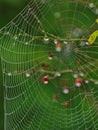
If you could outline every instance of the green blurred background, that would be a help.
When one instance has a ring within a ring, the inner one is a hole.
[[[30,0],[0,0],[0,29],[4,26],[18,14],[27,4]],[[3,84],[2,76],[1,61],[0,59],[0,130],[4,130],[4,113],[3,100],[4,102],[3,95],[4,89],[2,84]]]
[[[13,18],[23,9],[30,0],[0,0],[0,28],[1,28],[5,25]]]

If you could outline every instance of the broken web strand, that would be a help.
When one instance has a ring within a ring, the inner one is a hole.
[[[78,110],[78,106],[81,104],[79,104],[75,107],[74,107],[72,112],[72,109],[69,108],[66,113],[65,109],[67,108],[63,109],[62,107],[60,110],[59,106],[56,106],[56,103],[54,107],[54,103],[51,102],[51,100],[49,100],[51,105],[49,107],[49,103],[48,105],[45,100],[42,99],[40,99],[44,101],[42,102],[47,105],[44,108],[44,112],[40,110],[42,109],[41,108],[39,100],[36,97],[35,99],[35,103],[37,107],[33,106],[35,110],[35,112],[39,112],[38,113],[40,112],[40,116],[41,114],[42,116],[41,120],[42,119],[40,122],[39,128],[46,128],[47,130],[47,127],[51,127],[52,126],[48,124],[48,120],[52,125],[52,121],[49,120],[49,117],[51,120],[51,117],[52,113],[54,116],[55,124],[60,128],[65,128],[65,119],[67,120],[66,125],[67,129],[68,128],[70,127],[74,129],[74,126],[73,121],[76,121],[73,119],[76,119],[77,112],[76,110],[76,115],[75,113],[73,117],[73,111],[75,111],[76,107],[81,116],[83,114],[80,112],[82,111],[83,113],[84,109],[82,107],[82,109]],[[32,120],[33,116],[32,119],[30,116],[29,119],[31,119],[31,130],[32,128],[36,129],[37,127],[35,122],[37,121],[37,117],[36,114],[34,120]],[[28,114],[28,110],[26,115],[26,113],[25,114],[24,118],[23,117],[19,124],[15,125],[18,126],[13,129],[17,129],[19,127],[26,127],[22,124],[22,121],[24,119],[25,119],[25,122],[27,122],[25,117],[26,117],[27,113]],[[43,95],[41,93],[42,89],[38,89],[38,91],[36,91],[36,95],[41,98]],[[46,117],[43,115],[46,114],[48,118],[47,120],[46,127],[44,123],[44,125],[41,124],[43,124],[43,120],[46,120]],[[79,94],[79,95],[78,95],[74,97],[76,98],[80,97],[78,96],[80,95],[82,102],[83,102],[81,95],[81,91]],[[83,127],[82,126],[82,124],[80,125],[79,122],[78,120],[77,125],[79,129],[79,126]],[[38,85],[39,87],[41,86],[40,83],[36,82],[38,84],[34,85],[37,87]],[[72,66],[74,69],[75,64],[76,63],[72,62],[73,66]],[[53,113],[53,109],[55,108],[55,113],[54,115]],[[83,119],[85,119],[84,122],[87,122],[86,118],[84,118]],[[26,85],[28,86],[29,82],[28,81]],[[6,42],[8,43],[9,37]],[[57,113],[58,110],[61,113]],[[71,116],[71,118],[67,118],[70,116]],[[47,108],[50,107],[50,110]],[[36,49],[35,47],[34,45],[34,49]],[[31,99],[32,100],[34,97],[31,98]],[[59,121],[58,119],[57,117],[59,117]],[[45,91],[44,94],[46,95]],[[21,126],[21,124],[23,125],[24,126]],[[16,34],[18,33],[16,32],[15,32]],[[43,47],[43,45],[40,46]],[[38,77],[35,78],[38,79]],[[22,77],[21,80],[23,80]],[[31,113],[33,111],[32,109]],[[68,113],[71,112],[71,114]],[[82,116],[81,117],[80,120],[81,118],[82,120]],[[30,129],[29,126],[28,129]],[[17,38],[16,39],[18,42]],[[26,104],[25,107],[26,109]],[[7,60],[6,62],[8,62]],[[26,63],[25,61],[24,63]],[[13,64],[12,62],[11,64]],[[51,80],[50,82],[52,82]],[[13,84],[12,82],[11,84]],[[31,84],[30,86],[32,86]],[[39,106],[38,104],[39,102]],[[40,109],[38,109],[39,107]],[[91,109],[93,109],[92,107]],[[81,110],[83,109],[83,111]],[[88,112],[87,114],[89,114]],[[62,117],[61,115],[62,113]],[[58,121],[58,125],[57,123]],[[39,27],[39,24],[38,25]],[[13,33],[13,30],[12,31]],[[65,113],[67,114],[64,114]],[[17,120],[17,117],[16,118]]]

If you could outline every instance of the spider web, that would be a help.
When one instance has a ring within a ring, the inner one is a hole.
[[[98,6],[98,2],[94,0],[70,0],[66,1],[56,0],[32,0],[19,14],[0,31],[1,55],[2,71],[4,91],[4,124],[5,130],[67,130],[98,130],[98,93],[97,95],[98,87],[98,48],[97,39],[91,46],[87,46],[86,42],[89,37],[98,27],[96,20],[98,18],[98,14],[97,10]],[[77,77],[82,79],[83,81],[81,86],[76,86],[75,82]],[[61,51],[56,51],[56,45],[58,41],[63,46]],[[46,75],[50,78],[48,84],[44,84],[43,79]],[[63,87],[67,87],[69,94],[63,93]],[[53,56],[50,61],[48,56],[51,53]],[[89,6],[90,2],[94,4],[94,8]]]

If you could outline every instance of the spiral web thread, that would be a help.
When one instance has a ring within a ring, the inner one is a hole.
[[[98,93],[97,95],[98,87],[98,46],[97,39],[92,45],[88,46],[83,44],[88,38],[98,27],[96,20],[98,16],[95,12],[98,6],[98,2],[94,0],[87,0],[86,2],[83,0],[68,0],[64,1],[60,0],[32,0],[17,16],[0,31],[0,41],[1,53],[2,69],[4,92],[4,124],[5,130],[71,130],[98,130]],[[64,45],[64,50],[61,52],[56,52],[54,40],[57,40]],[[83,84],[79,87],[75,86],[75,79],[78,75],[83,80]],[[49,84],[43,84],[43,78],[46,74],[49,76]],[[62,86],[67,86],[69,90],[69,94],[64,94],[62,91]],[[54,56],[52,60],[48,60],[48,53],[51,52]],[[89,7],[89,3],[94,3],[95,7],[91,8]],[[50,65],[49,67],[43,67],[42,64],[46,63]],[[56,77],[57,72],[61,73],[61,77]],[[69,44],[64,44],[66,40]]]

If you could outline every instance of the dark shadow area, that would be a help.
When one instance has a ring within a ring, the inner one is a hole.
[[[7,24],[9,21],[10,23],[10,19],[11,20],[24,8],[29,1],[27,0],[19,0],[21,1],[14,0],[12,3],[12,0],[7,1],[9,0],[0,0],[0,28],[1,28]]]

